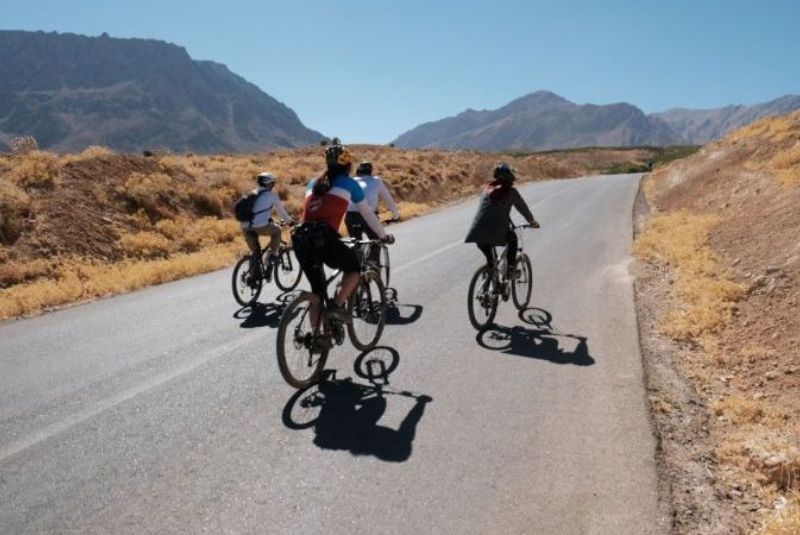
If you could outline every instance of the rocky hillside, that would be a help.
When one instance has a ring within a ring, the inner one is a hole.
[[[657,170],[643,182],[651,211],[634,250],[643,261],[636,267],[640,333],[647,371],[648,390],[659,440],[659,460],[674,511],[674,533],[711,534],[727,533],[800,534],[800,347],[800,148],[800,112],[783,116],[766,118],[733,132],[721,141],[709,144],[693,156]]]
[[[723,137],[732,130],[749,124],[756,120],[767,116],[782,115],[800,109],[800,95],[787,95],[765,103],[748,106],[742,105],[734,105],[713,109],[696,109],[677,108],[650,115],[666,122],[672,130],[684,143],[693,144],[703,144]]]
[[[421,125],[398,137],[394,143],[401,147],[487,150],[530,149],[540,150],[594,146],[666,145],[676,142],[674,134],[663,121],[649,117],[636,107],[625,103],[605,105],[575,104],[551,92],[539,91],[516,100],[497,110],[483,111],[468,110],[456,116]]]
[[[480,150],[541,150],[599,146],[678,145],[697,145],[721,138],[732,130],[769,115],[780,115],[800,109],[800,96],[785,96],[766,103],[750,106],[735,105],[717,109],[697,110],[676,108],[664,112],[647,115],[635,106],[625,103],[605,105],[575,104],[551,92],[538,91],[495,110],[468,110],[456,116],[421,125],[399,136],[394,142],[399,146],[413,148],[471,149]]]
[[[316,144],[322,135],[304,126],[292,110],[218,63],[193,60],[182,47],[155,40],[88,37],[70,34],[12,31],[0,31],[0,150],[7,152],[11,137],[31,135],[38,140],[40,147],[60,151],[82,150],[90,145],[104,145],[119,151],[134,152],[149,148],[199,152],[251,151]]]

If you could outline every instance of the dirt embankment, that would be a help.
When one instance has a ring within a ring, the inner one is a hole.
[[[14,155],[0,155],[0,319],[36,312],[50,307],[121,292],[223,267],[245,249],[237,224],[229,214],[233,200],[254,186],[253,175],[268,169],[279,178],[278,192],[290,212],[298,215],[308,178],[319,174],[323,161],[321,147],[250,155],[157,155],[150,157],[117,154],[95,146],[79,154],[59,155],[34,150]],[[476,192],[489,176],[499,156],[473,152],[413,151],[371,146],[351,146],[356,158],[372,160],[393,191],[404,217],[412,217],[445,202]],[[527,155],[507,158],[524,180],[573,176],[580,170],[552,156]]]
[[[645,180],[644,188],[651,212],[635,243],[638,304],[652,409],[660,443],[660,462],[675,514],[676,533],[800,533],[800,249],[800,112],[783,117],[769,118],[739,130],[693,156],[655,172]]]

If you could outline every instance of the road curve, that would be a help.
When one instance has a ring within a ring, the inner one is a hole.
[[[469,324],[465,309],[467,285],[482,257],[474,246],[461,243],[476,204],[473,200],[394,226],[392,285],[399,297],[379,349],[356,362],[357,352],[348,344],[334,351],[328,365],[336,374],[320,388],[297,394],[281,380],[273,354],[280,307],[272,304],[240,311],[229,293],[229,271],[217,272],[24,320],[0,323],[0,533],[196,533],[201,531],[235,533],[667,533],[668,521],[658,503],[653,440],[647,415],[628,262],[631,238],[631,210],[640,177],[628,175],[542,182],[520,188],[544,228],[524,233],[524,247],[533,259],[535,286],[530,310],[519,318],[510,302],[501,304],[496,328],[479,337]],[[387,385],[372,387],[365,369],[378,370],[379,362],[390,371]],[[279,293],[271,287],[260,300],[273,304]]]

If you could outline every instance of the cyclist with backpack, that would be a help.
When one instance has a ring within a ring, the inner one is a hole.
[[[292,240],[295,253],[314,293],[319,296],[324,296],[326,283],[322,264],[342,270],[343,276],[340,288],[327,310],[328,316],[339,321],[350,321],[345,306],[349,296],[358,285],[360,277],[360,265],[355,253],[343,243],[338,232],[348,207],[352,203],[377,237],[387,243],[393,243],[393,237],[385,232],[373,210],[368,203],[363,189],[350,175],[353,160],[350,152],[335,138],[325,150],[326,170],[320,177],[309,181],[300,223],[292,232]]]
[[[508,245],[507,267],[508,271],[507,276],[511,278],[516,275],[515,269],[518,246],[516,233],[510,227],[510,212],[512,205],[522,215],[531,226],[535,228],[539,227],[529,208],[517,189],[512,186],[517,176],[513,170],[507,163],[500,163],[495,168],[493,174],[494,180],[485,186],[480,198],[478,210],[475,216],[465,241],[469,243],[475,243],[486,258],[488,266],[492,267],[492,249],[496,246]]]
[[[255,177],[258,187],[239,199],[234,206],[234,210],[236,217],[239,221],[244,238],[253,256],[253,262],[250,263],[251,271],[257,268],[261,251],[259,236],[268,236],[270,254],[277,256],[280,244],[280,227],[274,223],[271,216],[273,212],[277,212],[283,222],[291,224],[293,220],[286,211],[277,195],[272,191],[276,182],[274,176],[267,172],[262,172]],[[257,275],[251,272],[251,276]]]

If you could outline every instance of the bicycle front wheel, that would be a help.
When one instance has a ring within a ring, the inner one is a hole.
[[[302,276],[302,271],[299,262],[293,253],[292,248],[287,246],[281,249],[278,262],[274,266],[274,270],[275,282],[280,289],[287,292],[295,289],[299,283]]]
[[[518,310],[524,310],[529,304],[532,292],[532,267],[529,257],[525,254],[521,254],[517,260],[516,267],[519,273],[518,277],[512,281],[512,295],[514,303]]]
[[[325,321],[316,329],[311,315],[322,314],[322,308],[319,297],[309,293],[303,293],[291,302],[283,314],[278,328],[276,353],[280,372],[286,382],[296,388],[304,388],[318,382],[328,356],[330,341],[329,329]]]
[[[491,325],[497,311],[498,301],[498,296],[493,292],[492,274],[491,270],[486,266],[482,266],[475,273],[471,280],[468,292],[468,313],[470,321],[474,328],[482,332]]]
[[[348,310],[352,318],[351,322],[346,325],[352,344],[358,349],[364,351],[372,349],[377,343],[380,338],[386,322],[387,310],[385,290],[378,274],[372,269],[361,275],[361,280],[348,301]]]
[[[385,288],[389,288],[390,274],[390,262],[388,246],[384,244],[381,244],[380,251],[380,275],[382,279],[383,284]]]
[[[248,306],[254,303],[258,298],[261,292],[263,282],[259,273],[255,276],[251,277],[250,272],[255,270],[251,270],[252,258],[248,255],[243,257],[236,263],[232,276],[232,290],[235,300],[242,306]]]

